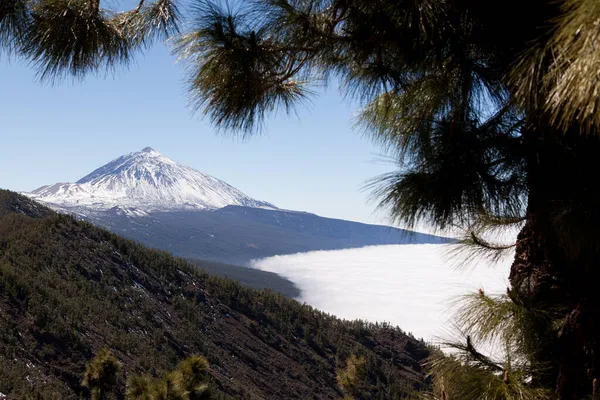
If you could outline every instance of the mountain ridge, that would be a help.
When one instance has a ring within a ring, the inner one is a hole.
[[[229,184],[212,176],[180,164],[149,147],[139,151],[120,156],[100,167],[73,183],[63,182],[42,186],[25,195],[41,202],[76,212],[78,209],[105,210],[115,207],[134,208],[146,212],[152,211],[197,210],[216,209],[229,205],[276,208],[273,204],[251,198]]]
[[[165,250],[184,258],[211,260],[235,265],[250,266],[253,260],[272,256],[322,250],[336,250],[376,245],[421,244],[429,243],[433,244],[450,243],[451,239],[379,225],[370,225],[323,217],[311,213],[295,212],[238,206],[228,206],[217,210],[177,211],[149,213],[145,216],[134,216],[105,212],[89,213],[84,217],[95,224],[154,248]]]

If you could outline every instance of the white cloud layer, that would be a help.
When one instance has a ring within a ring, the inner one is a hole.
[[[377,246],[339,251],[321,251],[266,258],[252,263],[255,268],[278,273],[294,282],[303,291],[299,300],[327,312],[346,319],[363,319],[371,321],[386,321],[396,325],[420,338],[431,340],[446,336],[451,323],[452,314],[450,303],[459,296],[482,288],[488,293],[504,293],[507,287],[511,256],[493,267],[483,261],[478,267],[458,268],[461,261],[457,256],[449,256],[450,245],[425,245],[412,245]]]

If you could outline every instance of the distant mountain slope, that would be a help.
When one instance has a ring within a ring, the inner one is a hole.
[[[334,399],[342,397],[335,380],[335,369],[351,354],[363,355],[367,361],[367,377],[363,398],[398,399],[424,382],[419,363],[429,354],[422,344],[397,329],[358,322],[345,322],[269,291],[259,292],[242,287],[233,281],[200,273],[182,259],[176,259],[164,252],[153,251],[66,215],[56,214],[27,199],[10,192],[0,191],[0,391],[12,399],[33,398],[67,400],[90,396],[81,385],[85,362],[102,347],[107,347],[121,360],[126,374],[159,374],[174,367],[179,360],[195,352],[205,355],[211,363],[212,385],[227,399]]]
[[[248,265],[251,260],[270,256],[318,250],[328,250],[354,248],[372,245],[420,243],[444,243],[450,239],[383,226],[365,224],[322,217],[309,213],[235,206],[228,206],[221,209],[208,211],[199,211],[157,212],[142,216],[132,216],[125,213],[103,212],[88,213],[85,218],[96,224],[107,228],[119,234],[139,241],[151,247],[166,250],[181,257],[211,260],[240,265]]]
[[[97,169],[75,183],[61,183],[42,187],[26,195],[58,211],[72,214],[152,247],[169,251],[178,256],[247,266],[252,259],[317,250],[330,250],[352,248],[374,245],[414,243],[441,243],[448,239],[382,226],[370,225],[321,217],[310,213],[278,209],[269,203],[252,199],[226,183],[196,170],[179,164],[150,148],[146,148],[139,152],[124,155]]]
[[[244,286],[258,290],[269,289],[282,294],[290,298],[296,298],[300,296],[301,292],[293,282],[275,273],[246,267],[205,260],[191,259],[187,259],[189,263],[203,270],[209,274],[234,280]]]
[[[126,209],[137,209],[140,214],[151,211],[203,209],[215,209],[230,205],[275,208],[272,204],[253,199],[223,181],[175,162],[151,148],[147,147],[141,151],[122,156],[97,169],[74,183],[59,183],[41,187],[26,195],[39,201],[52,205],[74,209],[83,208],[90,210],[106,210],[115,207],[122,207]]]

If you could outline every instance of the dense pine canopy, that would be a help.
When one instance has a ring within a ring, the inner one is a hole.
[[[483,293],[468,301],[462,318],[467,341],[459,346],[462,356],[432,363],[438,377],[433,396],[437,398],[543,398],[580,399],[594,394],[600,366],[596,353],[600,351],[600,298],[596,288],[600,270],[600,189],[595,179],[600,166],[600,115],[597,111],[600,89],[600,3],[596,0],[547,0],[488,2],[469,0],[256,0],[232,8],[215,1],[193,1],[192,17],[183,32],[172,37],[173,51],[185,61],[192,104],[211,119],[217,127],[247,135],[260,131],[268,114],[278,109],[289,110],[313,94],[317,86],[338,82],[344,94],[361,100],[364,106],[356,123],[397,158],[399,171],[374,181],[373,188],[392,217],[410,225],[422,220],[440,228],[459,227],[467,232],[465,244],[497,253],[513,246],[496,245],[485,238],[488,230],[516,227],[520,230],[507,295],[495,299]],[[3,0],[0,6],[0,46],[3,52],[29,59],[44,78],[77,76],[126,63],[134,52],[157,38],[177,32],[178,13],[174,0],[158,0],[124,13],[109,12],[96,0]],[[473,339],[500,338],[507,349],[508,358],[495,361],[476,350]],[[493,315],[488,319],[470,320],[471,315]]]

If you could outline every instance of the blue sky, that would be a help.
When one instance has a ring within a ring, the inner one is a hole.
[[[310,211],[321,215],[365,222],[387,222],[381,214],[373,215],[375,204],[368,201],[370,194],[362,189],[367,179],[395,169],[391,163],[382,161],[381,150],[360,132],[352,128],[352,116],[357,107],[341,97],[335,85],[330,87],[306,105],[298,108],[297,116],[276,116],[268,120],[264,134],[244,141],[217,134],[210,122],[192,114],[187,105],[182,66],[177,64],[164,45],[160,44],[137,58],[137,63],[110,76],[89,77],[83,82],[64,82],[53,85],[38,82],[34,71],[20,60],[0,58],[0,144],[0,187],[18,191],[27,191],[48,183],[74,181],[120,155],[150,146],[175,160],[222,179],[251,196],[271,202],[282,208]]]

